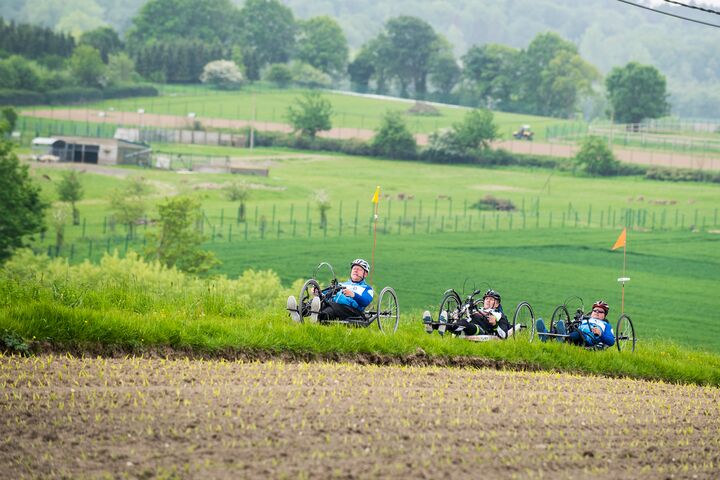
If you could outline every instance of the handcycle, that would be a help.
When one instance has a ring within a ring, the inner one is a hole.
[[[457,323],[461,320],[468,320],[473,312],[478,310],[482,307],[483,299],[477,297],[486,290],[482,289],[473,290],[463,301],[460,294],[452,288],[445,291],[439,306],[438,320],[430,323],[429,325],[443,335],[449,326]],[[524,300],[516,306],[509,329],[505,338],[524,339],[532,340],[535,330],[535,316],[531,305]],[[487,335],[478,335],[464,336],[465,339],[473,341],[483,341],[501,338],[499,336]],[[445,323],[442,315],[443,311],[447,314]],[[498,311],[502,311],[502,306]]]
[[[343,324],[356,327],[368,327],[375,321],[381,332],[396,333],[399,323],[400,313],[397,295],[392,287],[386,286],[361,315],[342,319],[319,319],[317,323],[326,324]],[[344,288],[338,281],[332,266],[326,262],[321,262],[315,269],[313,276],[304,283],[297,299],[297,308],[301,321],[310,314],[312,299],[317,296],[324,301],[332,299],[338,292]],[[327,268],[332,276],[327,287],[321,287],[318,278],[318,273],[323,267]]]
[[[580,328],[583,325],[590,326],[590,317],[585,312],[583,301],[580,297],[573,296],[568,298],[554,309],[547,333],[540,334],[544,336],[558,338],[568,338],[572,332],[578,331],[584,340],[592,345],[584,347],[590,350],[602,350],[610,347],[600,343],[596,343],[593,334],[585,331]],[[618,318],[615,331],[615,344],[619,352],[628,349],[634,353],[637,339],[633,323],[629,315],[622,313]],[[577,300],[580,304],[575,308],[575,312],[571,320],[567,303],[573,300]],[[562,334],[557,333],[557,324],[561,319],[566,326],[567,334]]]

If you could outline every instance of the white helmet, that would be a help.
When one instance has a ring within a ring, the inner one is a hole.
[[[357,265],[361,267],[366,273],[367,274],[369,274],[369,263],[363,259],[359,258],[354,260],[351,264],[351,268]]]

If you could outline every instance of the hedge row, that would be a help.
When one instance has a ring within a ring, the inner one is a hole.
[[[720,172],[715,171],[713,172],[699,170],[675,168],[650,167],[645,174],[646,178],[654,180],[680,182],[678,181],[701,182],[720,183]]]
[[[9,105],[16,106],[29,105],[62,104],[138,96],[158,96],[159,92],[155,87],[148,85],[128,85],[109,87],[102,89],[83,87],[70,87],[48,91],[44,93],[26,90],[20,90],[0,89],[0,105]]]

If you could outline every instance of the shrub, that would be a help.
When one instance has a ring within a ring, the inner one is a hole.
[[[139,96],[150,97],[158,96],[159,94],[158,90],[153,85],[145,85],[140,84],[136,85],[119,85],[105,88],[102,92],[104,98],[109,99],[131,97]]]
[[[475,208],[481,210],[504,211],[514,211],[516,208],[512,201],[508,199],[498,199],[491,195],[487,195],[471,206],[471,208]]]
[[[103,99],[103,93],[100,89],[87,87],[68,87],[47,92],[46,97],[49,104],[59,104],[92,101]]]
[[[304,94],[301,98],[296,99],[296,105],[288,107],[287,114],[287,118],[293,126],[295,132],[299,132],[304,135],[314,138],[319,131],[326,131],[332,128],[331,120],[332,112],[332,104],[318,92],[309,92]]]
[[[606,140],[600,137],[594,136],[588,136],[583,141],[580,151],[576,154],[575,159],[576,163],[583,168],[584,171],[593,176],[608,176],[616,174],[620,164],[608,146]]]
[[[283,88],[288,86],[291,82],[293,78],[292,72],[289,67],[285,64],[271,64],[267,69],[264,74],[264,80],[274,83],[279,87]]]
[[[216,60],[206,64],[200,77],[201,82],[214,86],[219,89],[226,90],[232,90],[239,89],[244,79],[244,75],[238,66],[233,61],[221,60]]]
[[[414,137],[407,127],[405,122],[399,112],[387,112],[383,119],[381,124],[372,140],[372,146],[378,155],[394,158],[405,159],[412,159],[417,158],[417,144]]]
[[[37,92],[26,90],[4,89],[0,89],[0,105],[39,105],[45,103],[45,96],[42,94]]]

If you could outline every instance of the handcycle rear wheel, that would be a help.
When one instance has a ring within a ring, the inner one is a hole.
[[[528,343],[533,341],[535,330],[535,320],[534,313],[531,306],[528,302],[521,302],[516,308],[511,325],[513,333],[513,338],[523,337],[528,339]],[[520,327],[518,332],[518,326]]]
[[[622,314],[618,320],[616,331],[616,344],[619,351],[629,348],[632,353],[635,349],[636,339],[635,332],[633,324],[630,318],[627,314]]]
[[[316,294],[322,292],[318,283],[314,278],[306,281],[302,288],[298,297],[298,309],[302,323],[305,316],[309,315],[310,311],[310,305],[312,300]]]
[[[390,287],[385,287],[381,292],[378,299],[377,310],[377,323],[380,330],[385,333],[396,333],[399,323],[399,305],[395,291]]]

